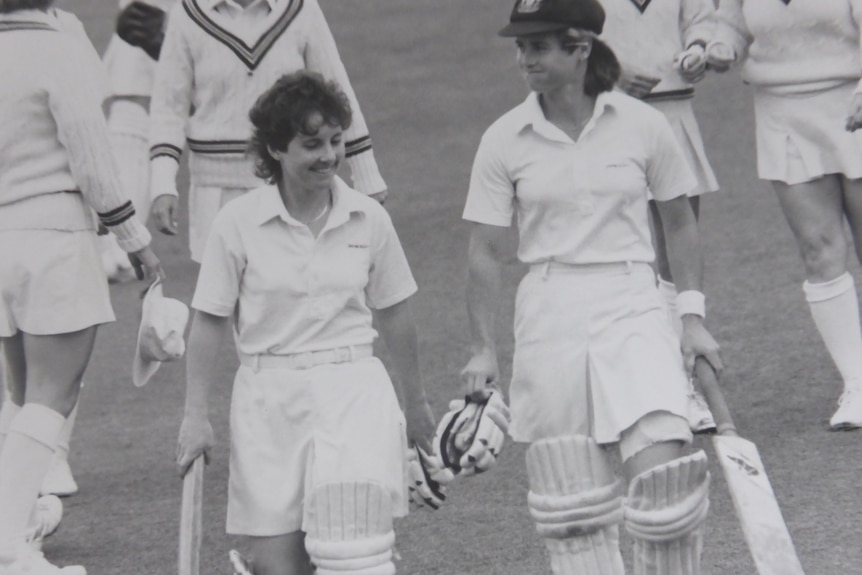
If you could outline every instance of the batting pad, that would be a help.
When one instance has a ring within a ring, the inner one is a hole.
[[[556,575],[623,575],[624,570],[619,548],[619,525],[623,517],[621,483],[610,468],[603,452],[593,439],[585,436],[564,436],[540,440],[531,444],[526,453],[526,464],[530,486],[528,501],[531,515],[536,522],[538,532],[544,539],[551,558],[552,572]]]
[[[710,478],[706,454],[702,450],[691,455],[677,459],[644,472],[633,479],[630,486],[625,511],[625,528],[634,537],[634,559],[635,575],[699,575],[704,524],[709,506],[708,494]]]
[[[326,484],[315,489],[308,504],[305,526],[306,532],[305,545],[312,562],[316,567],[316,575],[394,575],[396,571],[391,557],[395,539],[392,514],[390,493],[381,485],[369,482],[344,482]]]

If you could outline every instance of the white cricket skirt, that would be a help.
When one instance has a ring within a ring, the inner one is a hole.
[[[204,254],[206,244],[213,222],[221,207],[231,200],[241,196],[253,188],[210,187],[206,186],[191,185],[189,195],[189,240],[191,259],[199,264]]]
[[[619,442],[621,433],[650,412],[667,412],[684,418],[687,414],[687,382],[679,343],[657,290],[654,271],[647,263],[579,265],[534,265],[521,282],[516,297],[515,322],[515,349],[510,390],[511,416],[510,434],[517,441],[531,442],[544,438],[575,434],[592,436],[598,443]],[[690,434],[668,436],[666,440],[690,440]]]
[[[692,99],[688,99],[676,99],[649,101],[650,105],[663,113],[670,123],[677,140],[681,146],[689,166],[696,177],[698,184],[698,188],[688,195],[695,196],[710,192],[718,191],[719,187],[716,177],[707,158],[701,133],[692,106]]]
[[[346,363],[326,364],[303,370],[279,368],[257,370],[241,364],[235,378],[230,415],[231,445],[227,524],[227,533],[255,536],[273,536],[294,532],[303,528],[305,496],[324,483],[365,480],[386,486],[391,492],[394,516],[399,517],[407,515],[406,468],[406,425],[390,379],[382,363],[375,357]]]
[[[862,178],[862,130],[851,133],[845,130],[845,122],[857,83],[853,81],[829,89],[795,94],[777,94],[764,89],[757,89],[754,96],[755,112],[758,174],[761,179],[779,181],[791,184],[806,182],[828,174],[842,174],[850,179]]]
[[[96,325],[114,321],[108,285],[96,244],[96,234],[93,230],[68,231],[38,229],[34,230],[0,230],[0,281],[0,337],[10,337],[21,331],[34,335],[54,335],[74,332]]]

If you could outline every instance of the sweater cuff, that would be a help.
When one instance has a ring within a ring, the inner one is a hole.
[[[372,149],[369,149],[346,159],[351,171],[352,181],[356,190],[366,195],[372,195],[386,190],[387,186],[379,171]]]
[[[136,217],[132,217],[121,223],[113,225],[106,225],[107,229],[115,235],[119,246],[128,253],[136,252],[148,246],[152,240],[151,235],[147,228]]]

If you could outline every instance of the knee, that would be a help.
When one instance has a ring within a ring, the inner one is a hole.
[[[847,248],[844,236],[839,229],[838,233],[813,233],[797,237],[799,248],[806,270],[808,278],[815,281],[825,281],[833,278],[845,271],[846,267]]]
[[[29,377],[26,389],[26,402],[38,403],[50,408],[59,413],[65,417],[69,416],[77,403],[80,389],[80,379],[66,384]]]

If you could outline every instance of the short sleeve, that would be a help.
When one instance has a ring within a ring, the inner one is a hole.
[[[194,309],[222,317],[230,316],[234,313],[239,299],[240,286],[247,261],[236,220],[231,217],[231,210],[221,210],[213,224],[205,249],[191,306]]]
[[[511,226],[514,208],[515,189],[502,156],[500,143],[486,132],[481,141],[474,160],[466,202],[462,217],[466,220],[497,226],[506,227]]]
[[[375,219],[375,230],[372,260],[369,273],[369,279],[365,290],[367,303],[371,309],[384,309],[401,302],[415,293],[418,289],[409,266],[407,259],[390,217],[386,211],[381,208],[366,215]]]
[[[698,183],[688,164],[681,147],[675,137],[668,121],[662,116],[656,116],[655,121],[650,123],[651,133],[648,140],[651,144],[647,161],[646,172],[649,188],[656,200],[661,201],[670,200],[682,195],[686,195],[697,189]]]

